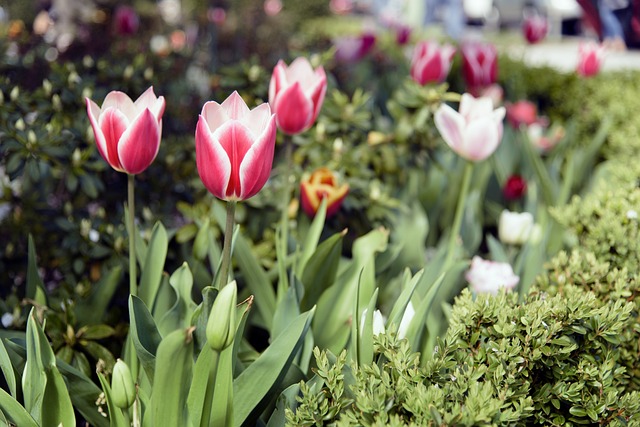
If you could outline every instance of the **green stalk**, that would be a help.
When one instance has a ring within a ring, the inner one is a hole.
[[[468,195],[474,163],[466,160],[462,183],[460,190],[453,224],[449,238],[446,260],[442,271],[445,272],[450,268],[453,261],[456,247],[456,242],[460,233],[461,224],[466,200]]]
[[[283,143],[285,151],[285,165],[282,207],[281,216],[281,234],[285,249],[285,259],[288,255],[287,251],[288,243],[288,210],[290,201],[291,189],[291,171],[293,167],[292,150],[293,152],[293,143],[289,135],[285,135]]]
[[[135,200],[134,196],[135,190],[135,176],[130,174],[128,176],[128,197],[129,241],[129,283],[130,295],[137,295],[136,273],[135,244]]]
[[[222,262],[219,274],[220,274],[220,278],[219,283],[220,289],[227,285],[230,266],[231,264],[231,246],[233,234],[236,204],[236,201],[227,201],[225,233],[222,256]]]
[[[213,350],[213,354],[212,363],[210,364],[209,379],[205,391],[204,402],[206,402],[205,408],[208,409],[203,412],[201,418],[200,427],[209,427],[211,423],[211,411],[210,409],[213,403],[216,382],[216,378],[220,359],[220,354],[217,350]]]

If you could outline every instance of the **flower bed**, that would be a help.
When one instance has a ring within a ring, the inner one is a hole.
[[[638,226],[640,170],[635,161],[640,125],[630,118],[637,103],[638,73],[561,73],[548,68],[531,68],[499,54],[492,43],[451,46],[418,35],[396,38],[396,26],[339,41],[328,39],[319,19],[294,37],[303,56],[232,61],[212,72],[202,64],[200,46],[181,46],[178,33],[171,48],[145,56],[129,34],[139,25],[129,8],[114,15],[126,30],[101,55],[71,55],[58,61],[47,60],[47,45],[41,40],[9,33],[3,44],[0,115],[1,153],[0,236],[7,243],[0,257],[3,321],[0,362],[6,385],[0,393],[0,416],[13,425],[159,425],[501,425],[632,424],[640,422],[640,303],[638,297]],[[211,10],[221,39],[219,53],[225,53],[225,18]],[[336,41],[338,53],[324,48]]]

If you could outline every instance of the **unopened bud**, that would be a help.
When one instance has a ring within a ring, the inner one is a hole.
[[[236,312],[237,286],[235,281],[232,281],[219,292],[213,304],[209,317],[206,330],[206,335],[208,343],[213,350],[220,352],[231,345],[234,341],[236,329]]]
[[[25,123],[23,119],[21,118],[15,122],[15,126],[16,130],[20,131],[24,131],[25,129]]]
[[[130,370],[126,363],[120,359],[118,359],[113,370],[111,387],[112,391],[112,400],[116,406],[122,409],[127,409],[133,404],[136,398],[136,390]]]

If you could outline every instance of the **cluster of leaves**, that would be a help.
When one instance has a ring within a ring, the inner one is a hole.
[[[639,393],[621,391],[629,374],[621,364],[620,346],[627,338],[623,332],[632,326],[634,305],[620,300],[609,303],[598,299],[595,294],[568,283],[561,294],[553,295],[542,292],[532,292],[524,303],[518,303],[516,293],[474,297],[467,291],[462,292],[453,308],[448,332],[431,358],[421,366],[418,355],[410,353],[407,342],[399,342],[392,336],[379,336],[376,342],[375,363],[366,367],[347,362],[344,355],[333,359],[329,354],[317,352],[316,357],[318,367],[314,379],[300,386],[300,396],[287,414],[288,425],[316,425],[327,422],[342,426],[361,425],[523,425],[535,423],[553,425],[605,423],[612,426],[640,421]]]
[[[612,268],[624,268],[634,273],[638,271],[638,263],[640,259],[640,244],[638,240],[638,212],[640,212],[640,189],[629,186],[614,188],[600,184],[596,189],[583,197],[575,196],[568,205],[552,210],[554,217],[572,233],[576,244],[594,253],[599,262],[609,262]]]

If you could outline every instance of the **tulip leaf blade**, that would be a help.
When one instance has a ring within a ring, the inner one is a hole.
[[[151,381],[153,381],[155,369],[155,361],[158,347],[162,339],[151,314],[142,300],[131,294],[129,301],[130,331],[137,354],[143,368]]]
[[[109,423],[109,427],[123,427],[127,426],[122,410],[118,407],[117,407],[113,401],[112,392],[110,385],[102,373],[98,373],[98,377],[101,384],[105,399],[108,409],[110,418]]]
[[[175,303],[162,317],[158,325],[161,335],[165,335],[179,328],[185,328],[189,326],[194,311],[196,306],[191,297],[191,293],[193,285],[193,276],[187,263],[183,263],[170,277],[169,282],[175,293]]]
[[[399,329],[401,322],[407,307],[424,273],[424,269],[420,270],[412,277],[410,272],[407,268],[404,273],[402,290],[395,303],[388,317],[387,326],[387,331],[397,333]]]
[[[166,230],[161,222],[156,222],[153,228],[148,247],[145,253],[144,262],[140,278],[139,291],[139,298],[149,307],[153,307],[158,291],[160,285],[165,262],[168,251],[168,238]]]
[[[308,261],[312,258],[312,255],[316,252],[321,234],[324,227],[326,216],[327,198],[323,197],[320,205],[314,217],[310,227],[306,234],[304,242],[301,248],[301,252],[297,264],[297,276],[302,277],[304,271]]]
[[[187,398],[190,386],[193,368],[193,329],[176,329],[161,341],[157,349],[155,370],[150,411],[154,425],[188,425]]]
[[[315,307],[297,317],[286,330],[281,333],[261,355],[233,381],[233,414],[234,426],[240,426],[250,422],[253,417],[259,415],[260,409],[271,399],[270,393],[281,385],[280,384],[293,360],[304,341],[305,336],[310,326],[315,312]]]
[[[23,406],[3,389],[0,387],[0,410],[7,419],[17,426],[26,427],[38,427],[39,425],[36,421]]]
[[[300,311],[306,311],[316,304],[321,294],[330,286],[335,282],[341,255],[344,233],[336,233],[318,245],[312,256],[308,261],[301,277],[301,280],[304,285],[304,294],[300,303]]]

